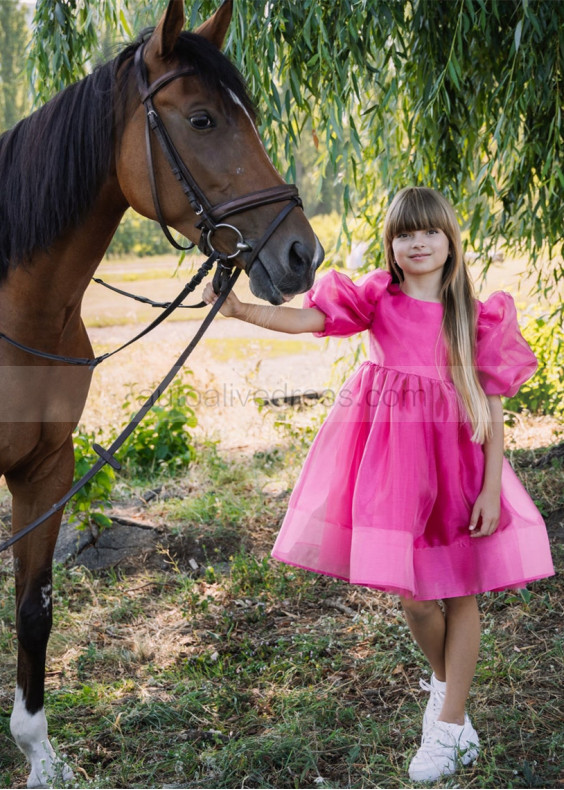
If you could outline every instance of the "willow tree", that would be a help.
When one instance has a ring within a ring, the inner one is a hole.
[[[563,122],[564,2],[549,0],[300,0],[237,0],[226,52],[242,70],[259,107],[263,134],[278,166],[293,174],[297,146],[307,137],[317,148],[315,167],[321,172],[333,172],[343,186],[343,215],[363,217],[370,225],[379,226],[389,195],[402,185],[423,183],[437,187],[451,197],[463,219],[468,243],[483,252],[497,244],[528,257],[542,290],[553,293],[564,276],[562,207],[564,203]],[[34,43],[30,55],[37,94],[43,99],[83,74],[101,54],[99,30],[113,30],[119,38],[127,38],[140,26],[156,21],[166,1],[140,3],[136,0],[37,0]],[[192,27],[212,12],[219,0],[187,0],[187,16]]]

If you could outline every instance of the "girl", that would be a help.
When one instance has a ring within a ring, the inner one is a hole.
[[[424,715],[422,743],[409,766],[412,781],[433,781],[454,773],[459,762],[469,764],[479,755],[478,737],[464,709],[478,658],[480,630],[476,593],[517,587],[554,573],[543,519],[503,456],[503,415],[500,395],[512,395],[536,370],[536,360],[519,331],[512,297],[499,291],[483,303],[475,300],[463,257],[460,233],[454,210],[440,194],[428,188],[406,188],[393,199],[384,223],[384,243],[388,271],[375,271],[355,282],[334,270],[320,280],[306,296],[304,309],[248,305],[231,295],[222,308],[223,314],[283,332],[346,336],[369,329],[370,357],[345,384],[309,452],[272,553],[280,561],[399,595],[411,632],[431,665],[431,679],[420,683],[430,694]],[[216,298],[208,285],[203,296],[210,304]]]

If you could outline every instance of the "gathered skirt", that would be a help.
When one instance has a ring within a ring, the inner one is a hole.
[[[420,600],[440,599],[519,587],[554,573],[546,529],[541,515],[506,459],[503,463],[500,522],[494,535],[473,539],[468,532],[472,508],[484,481],[484,454],[482,446],[471,441],[471,431],[452,383],[366,361],[341,389],[326,420],[313,443],[289,503],[288,510],[271,555],[277,560],[327,575]]]

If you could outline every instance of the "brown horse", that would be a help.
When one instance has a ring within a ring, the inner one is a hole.
[[[0,467],[13,498],[13,530],[16,534],[62,497],[72,484],[74,466],[72,432],[83,410],[92,370],[31,354],[22,345],[56,355],[90,358],[93,352],[81,318],[82,296],[128,205],[147,217],[163,220],[192,241],[205,243],[231,256],[235,265],[248,270],[253,293],[276,304],[310,287],[323,253],[290,187],[286,187],[265,152],[255,127],[253,110],[239,73],[219,51],[231,18],[230,0],[193,33],[183,32],[183,0],[171,0],[157,27],[76,85],[72,85],[0,138],[0,362],[3,372],[0,382]],[[73,774],[58,763],[48,739],[44,703],[45,654],[52,621],[52,558],[61,518],[60,511],[14,545],[18,651],[17,685],[11,723],[13,737],[31,764],[28,787],[51,784],[58,769],[67,781]],[[172,169],[170,159],[153,140],[149,162],[146,145],[146,108],[158,115],[191,186],[187,190]],[[202,217],[216,220],[209,229]]]

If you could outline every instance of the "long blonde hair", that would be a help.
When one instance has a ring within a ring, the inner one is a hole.
[[[399,233],[431,228],[443,230],[449,241],[449,254],[443,270],[440,293],[440,299],[444,309],[442,329],[447,348],[449,368],[454,385],[471,422],[473,430],[472,440],[481,444],[492,436],[491,414],[486,396],[479,382],[475,367],[475,335],[476,317],[474,291],[464,260],[459,225],[453,208],[440,193],[425,187],[407,187],[396,194],[389,207],[384,224],[384,243],[386,260],[393,282],[401,284],[404,279],[403,272],[394,259],[392,241]]]

